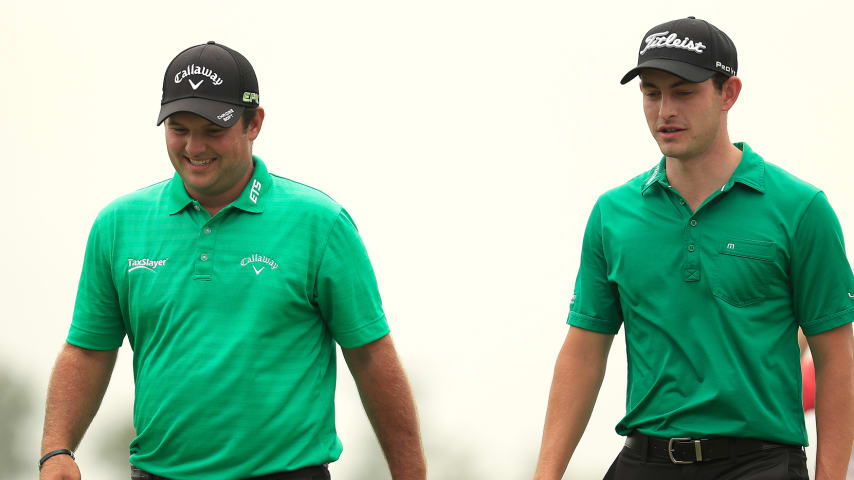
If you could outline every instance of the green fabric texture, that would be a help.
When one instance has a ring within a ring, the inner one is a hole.
[[[242,195],[213,218],[188,195],[179,176],[115,200],[99,214],[90,233],[68,343],[97,351],[119,348],[126,334],[133,353],[135,384],[134,423],[137,435],[130,446],[130,461],[139,468],[173,479],[243,478],[333,462],[343,450],[335,429],[333,403],[336,373],[336,342],[349,349],[375,341],[389,333],[371,264],[354,223],[343,208],[320,191],[268,173],[264,163],[255,156],[255,171]]]
[[[622,436],[635,429],[653,436],[702,438],[718,436],[750,437],[791,444],[808,444],[803,415],[797,327],[802,327],[806,335],[817,334],[854,321],[854,276],[846,256],[840,225],[823,192],[763,160],[747,144],[736,144],[743,156],[731,179],[692,213],[687,203],[667,182],[664,157],[656,168],[599,197],[585,230],[581,260],[568,322],[572,326],[614,335],[624,324],[628,367],[626,414],[615,429]]]

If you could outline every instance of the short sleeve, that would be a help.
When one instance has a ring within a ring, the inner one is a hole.
[[[825,195],[819,191],[808,206],[798,224],[793,240],[791,260],[791,281],[794,307],[797,320],[806,335],[811,335],[823,332],[854,321],[854,275],[846,255],[843,236],[839,222]]]
[[[389,330],[382,307],[375,276],[364,245],[352,220],[348,213],[342,209],[331,230],[323,253],[317,276],[315,299],[323,318],[331,332],[334,339],[344,348],[354,348],[374,341],[388,334]]]
[[[107,225],[111,223],[106,220],[106,216],[103,212],[96,220],[90,232],[88,240],[74,308],[73,319],[67,339],[68,343],[84,348],[95,350],[112,350],[121,346],[125,333],[118,296],[113,280],[111,266],[112,229]]]
[[[570,325],[606,334],[617,334],[622,323],[622,314],[616,285],[608,280],[608,273],[602,231],[601,205],[597,202],[589,218],[584,234],[580,264],[570,308],[568,321]]]

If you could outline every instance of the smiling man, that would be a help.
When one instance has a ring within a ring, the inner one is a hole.
[[[735,45],[727,35],[706,21],[690,17],[657,25],[643,37],[636,66],[622,78],[623,85],[639,75],[646,123],[663,156],[654,168],[598,198],[585,231],[579,270],[568,322],[571,326],[555,366],[536,478],[556,480],[562,476],[583,433],[596,400],[614,335],[624,324],[628,365],[626,412],[615,430],[627,440],[605,479],[807,479],[806,459],[802,447],[808,443],[801,405],[798,327],[806,334],[816,359],[818,448],[816,479],[843,479],[854,437],[854,346],[851,324],[854,319],[854,281],[838,221],[823,192],[763,159],[745,143],[730,143],[726,120],[741,91]]]
[[[80,479],[73,453],[98,408],[125,335],[132,349],[135,384],[134,425],[137,434],[130,446],[131,479],[260,479],[317,480],[330,478],[327,467],[343,450],[334,426],[336,344],[340,345],[394,479],[425,480],[426,469],[411,390],[390,337],[371,264],[353,221],[342,207],[320,191],[269,173],[264,163],[251,150],[264,121],[254,69],[240,53],[210,41],[181,52],[167,67],[158,124],[164,122],[167,152],[176,172],[173,178],[115,200],[99,214],[90,233],[70,331],[50,379],[40,464],[40,479]]]

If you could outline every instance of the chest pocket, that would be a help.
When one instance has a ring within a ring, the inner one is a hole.
[[[713,295],[730,304],[737,307],[743,307],[759,303],[767,297],[775,273],[776,245],[772,242],[753,240],[731,237],[725,237],[714,241],[711,257],[711,273],[710,277]]]

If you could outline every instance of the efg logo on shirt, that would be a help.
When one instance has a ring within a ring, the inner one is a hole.
[[[148,270],[156,273],[156,268],[164,266],[168,259],[168,257],[160,260],[154,260],[147,258],[136,259],[128,258],[128,272],[140,269]]]
[[[260,275],[262,271],[264,271],[267,266],[271,266],[271,270],[279,268],[279,264],[271,258],[254,252],[253,254],[242,259],[240,263],[241,268],[250,265],[251,265],[256,275]]]

